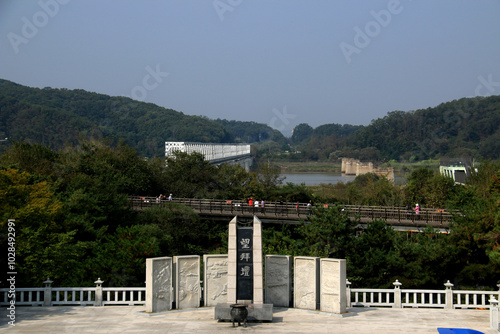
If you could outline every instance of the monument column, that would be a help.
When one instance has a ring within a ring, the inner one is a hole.
[[[227,282],[227,303],[218,303],[215,309],[215,318],[221,320],[230,320],[230,311],[231,304],[244,304],[248,306],[248,320],[255,320],[272,321],[272,304],[264,304],[263,281],[262,233],[262,228],[260,220],[254,215],[252,226],[238,226],[237,221],[237,217],[234,217],[229,224],[228,249]]]

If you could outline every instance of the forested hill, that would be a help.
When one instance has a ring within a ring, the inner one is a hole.
[[[144,157],[164,156],[164,141],[225,142],[233,142],[236,138],[232,129],[219,122],[200,116],[189,116],[177,111],[160,107],[154,104],[141,102],[124,97],[115,97],[79,90],[43,88],[43,89],[26,87],[0,78],[0,137],[8,137],[12,140],[22,140],[32,143],[39,143],[57,150],[67,145],[75,146],[82,139],[108,139],[115,143],[122,139],[125,143],[136,149]],[[259,124],[260,139],[284,137],[278,132],[265,125]],[[249,137],[245,136],[241,141],[246,141]]]
[[[418,160],[440,156],[464,156],[496,159],[500,158],[500,96],[485,97],[465,98],[441,104],[435,107],[408,112],[396,111],[390,113],[385,117],[374,121],[367,127],[356,133],[356,147],[376,147],[382,155],[389,159]]]
[[[292,139],[301,151],[305,153],[304,159],[336,159],[343,156],[353,157],[365,160],[397,160],[410,161],[444,157],[471,157],[491,159],[500,159],[500,96],[485,97],[465,98],[441,104],[435,107],[413,111],[397,111],[389,112],[385,117],[374,120],[368,126],[356,128],[350,127],[345,128],[351,132],[338,132],[346,127],[337,125],[337,132],[326,136],[318,131],[321,127],[312,130],[306,123],[297,126]]]
[[[13,141],[21,140],[31,143],[39,143],[54,149],[61,149],[66,145],[75,146],[83,139],[107,139],[114,143],[122,140],[146,157],[164,156],[164,141],[225,142],[255,142],[270,141],[265,152],[287,150],[287,140],[280,132],[260,123],[225,120],[213,120],[200,116],[189,116],[177,111],[123,97],[115,97],[79,90],[43,88],[31,88],[0,79],[0,138],[8,137]],[[452,157],[470,157],[500,159],[500,96],[490,96],[461,99],[441,104],[436,107],[412,111],[393,111],[365,126],[326,124],[313,129],[308,124],[298,124],[290,141],[300,153],[295,158],[310,160],[333,160],[345,156],[374,161],[391,159],[409,161],[447,156]]]

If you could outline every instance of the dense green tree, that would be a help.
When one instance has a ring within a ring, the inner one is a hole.
[[[255,175],[254,181],[249,183],[249,189],[250,195],[257,196],[255,197],[259,199],[270,200],[277,200],[282,199],[277,197],[277,192],[278,188],[282,183],[284,178],[281,175],[281,171],[280,167],[275,165],[269,164],[260,164]]]
[[[436,173],[429,169],[425,168],[421,168],[412,172],[408,179],[408,183],[405,189],[406,201],[410,204],[414,205],[418,202],[421,207],[424,206],[436,208],[445,208],[447,201],[455,197],[455,193],[457,188],[454,183],[453,179]]]
[[[295,202],[306,203],[313,200],[313,195],[311,189],[304,185],[305,184],[297,185],[289,182],[282,186],[277,188],[276,193],[276,197],[284,200],[287,202]]]
[[[293,128],[293,133],[291,139],[294,144],[297,145],[301,144],[310,139],[310,138],[313,133],[313,128],[309,125],[305,123],[302,123]]]
[[[121,226],[112,234],[106,234],[100,242],[96,243],[92,250],[92,256],[86,259],[86,266],[92,273],[94,277],[99,277],[104,281],[107,286],[144,286],[145,268],[145,259],[160,256],[166,254],[161,252],[160,247],[164,234],[159,225],[153,224],[136,224],[131,226]]]
[[[209,162],[205,160],[202,154],[198,153],[189,154],[184,152],[176,151],[173,157],[167,157],[166,162],[166,170],[167,186],[166,193],[173,193],[173,196],[190,198],[194,197],[201,198],[211,197],[213,192],[216,188],[217,181],[216,177],[217,173],[216,167],[212,166]]]
[[[227,228],[227,223],[223,226],[203,220],[195,213],[193,209],[177,203],[167,203],[167,206],[154,206],[145,210],[138,215],[138,223],[141,224],[158,226],[162,234],[158,236],[159,245],[161,254],[171,256],[176,255],[197,254],[201,255],[208,252],[214,244],[220,244],[220,236]]]
[[[456,246],[460,258],[461,270],[458,274],[457,279],[460,284],[473,287],[482,286],[490,286],[496,284],[500,273],[500,164],[485,161],[479,168],[477,172],[473,170],[468,182],[469,186],[462,188],[455,198],[452,205],[455,213],[454,221],[451,227],[451,235],[452,241]]]
[[[399,254],[406,260],[405,270],[398,275],[398,279],[404,286],[408,286],[416,288],[434,288],[439,286],[448,280],[453,280],[456,274],[458,258],[457,257],[457,250],[455,246],[448,235],[440,233],[430,227],[420,233],[406,233],[406,236],[400,234],[397,241]]]
[[[27,144],[29,143],[18,141],[20,142],[14,142],[12,146],[3,153],[0,157],[0,164],[7,168],[15,168],[43,178],[53,175],[55,171],[55,165],[58,163],[60,155],[49,148],[40,144]]]
[[[244,168],[239,165],[224,164],[217,167],[216,172],[217,195],[213,196],[222,199],[238,199],[245,198],[250,195],[247,190],[248,185],[252,182],[252,175],[246,172]]]
[[[296,241],[300,238],[300,235],[296,232],[296,228],[290,225],[283,224],[278,227],[274,226],[267,227],[262,230],[263,249],[263,253],[267,255],[271,254],[278,255],[302,256],[304,255],[300,246],[299,247],[300,242]]]
[[[355,236],[355,228],[358,222],[349,218],[339,205],[328,208],[321,207],[314,209],[314,214],[309,218],[311,223],[302,225],[299,231],[301,238],[301,250],[309,256],[317,256],[333,258],[349,258],[349,250],[352,246]]]
[[[337,202],[350,205],[400,206],[402,206],[404,201],[404,196],[400,186],[395,185],[385,177],[370,173],[357,176],[353,181],[345,183],[340,182],[334,185],[321,185],[315,188],[314,196],[319,200],[323,202]]]
[[[404,275],[406,262],[398,250],[397,233],[392,228],[388,227],[386,222],[376,220],[369,223],[358,238],[356,238],[349,257],[349,280],[352,282],[357,282],[357,286],[370,287],[390,288],[395,280]]]
[[[7,219],[15,219],[14,229],[16,261],[15,265],[18,274],[16,282],[21,285],[39,286],[48,276],[60,282],[67,279],[67,272],[74,272],[78,278],[79,267],[78,263],[81,258],[80,246],[75,239],[75,231],[67,230],[61,222],[64,207],[52,190],[53,186],[50,182],[37,180],[31,174],[13,169],[0,170],[0,224],[1,228],[0,241],[3,249],[7,250]],[[3,267],[7,268],[6,257],[2,257],[1,263]],[[73,283],[79,282],[77,278]],[[0,280],[4,281],[5,277]]]

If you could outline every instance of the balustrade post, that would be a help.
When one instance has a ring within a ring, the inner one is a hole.
[[[351,290],[350,285],[352,284],[347,278],[346,280],[346,307],[349,308],[351,307]]]
[[[453,301],[453,295],[452,286],[453,288],[454,284],[450,283],[449,279],[444,285],[446,288],[445,293],[446,291],[446,304],[445,308],[448,309],[452,309],[454,308]]]
[[[490,328],[496,330],[496,331],[500,331],[500,326],[499,305],[499,301],[493,297],[495,296],[491,294],[491,298],[489,299],[490,305]]]
[[[98,280],[94,282],[96,284],[95,297],[95,302],[94,306],[102,306],[103,304],[103,291],[102,284],[105,282],[99,279],[101,278],[98,278]]]
[[[403,284],[396,279],[397,280],[393,283],[394,287],[394,303],[393,308],[402,308],[402,304],[401,291],[400,286]]]
[[[49,279],[51,278],[47,278],[47,280],[43,282],[44,286],[44,299],[43,306],[51,306],[52,300],[52,289],[51,284],[54,282]]]

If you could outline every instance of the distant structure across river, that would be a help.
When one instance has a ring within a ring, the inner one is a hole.
[[[388,180],[395,181],[394,168],[390,167],[384,168],[374,167],[373,162],[362,162],[359,160],[351,158],[342,158],[341,172],[347,175],[354,175],[356,176],[368,173],[373,173],[381,176],[385,176]]]
[[[234,164],[238,164],[245,168],[248,172],[253,162],[251,154],[250,144],[227,143],[210,143],[188,142],[165,142],[165,157],[173,157],[175,151],[184,152],[190,154],[196,152],[202,154],[207,161],[208,161],[213,165],[217,165],[225,163]]]

